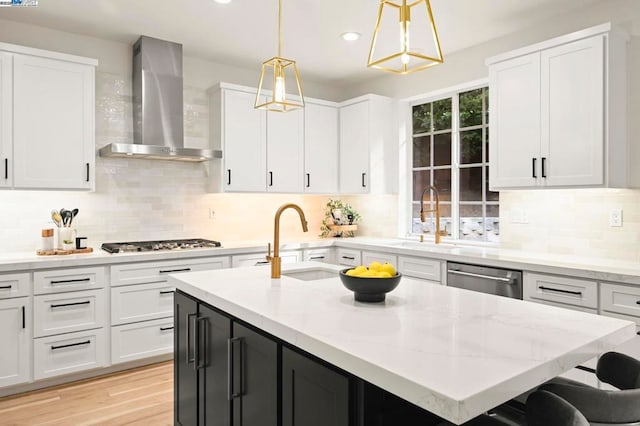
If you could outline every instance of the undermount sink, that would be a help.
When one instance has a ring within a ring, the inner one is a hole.
[[[286,272],[282,272],[281,275],[300,280],[305,281],[312,281],[325,279],[330,278],[334,278],[338,276],[338,271],[329,270],[325,269],[311,269],[309,270],[294,271]]]

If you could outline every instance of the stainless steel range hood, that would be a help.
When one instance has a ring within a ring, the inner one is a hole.
[[[133,47],[133,122],[134,144],[110,144],[100,149],[100,156],[199,162],[222,157],[221,151],[190,148],[184,148],[183,125],[182,45],[145,36],[141,36]]]

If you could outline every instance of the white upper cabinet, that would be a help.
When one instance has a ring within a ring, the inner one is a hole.
[[[304,111],[305,116],[304,135],[304,193],[333,194],[338,193],[338,108],[334,105],[314,104],[307,101]]]
[[[340,108],[340,192],[345,194],[369,193],[369,181],[370,177],[369,160],[369,101],[363,101]]]
[[[490,182],[492,187],[505,188],[535,186],[537,181],[537,165],[540,149],[540,53],[535,53],[511,60],[502,62],[490,67],[490,101],[489,110],[491,115],[490,124]]]
[[[94,66],[62,60],[14,53],[13,63],[13,187],[21,189],[90,189],[94,188],[95,138]]]
[[[624,187],[630,185],[627,175],[626,104],[626,38],[612,29],[610,24],[605,24],[488,59],[490,82],[490,184],[491,190],[545,187]]]
[[[341,103],[340,108],[339,177],[340,181],[339,189],[341,194],[357,194],[361,193],[384,194],[397,192],[398,166],[398,139],[394,129],[397,120],[395,115],[396,109],[392,99],[375,95],[367,95]]]
[[[211,132],[215,135],[214,140],[219,139],[214,149],[223,149],[222,190],[233,192],[264,192],[266,180],[266,112],[254,109],[255,93],[221,89],[215,96],[221,96],[217,106],[212,102],[211,108],[218,117],[218,124],[212,122]],[[213,164],[220,164],[218,160]]]
[[[298,109],[286,113],[274,112],[267,112],[267,188],[267,192],[298,193],[303,192],[304,140],[304,109]]]
[[[12,171],[9,167],[14,165],[9,163],[13,159],[12,146],[12,55],[0,51],[0,187],[12,187]]]

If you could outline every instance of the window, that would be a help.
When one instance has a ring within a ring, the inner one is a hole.
[[[431,211],[423,224],[420,218],[422,192],[426,189],[424,210],[435,210],[435,199],[428,187],[433,186],[438,189],[440,209],[440,227],[442,234],[454,239],[497,242],[499,233],[499,192],[489,191],[488,180],[489,173],[488,154],[488,87],[456,93],[446,98],[437,99],[427,103],[414,104],[412,108],[412,133],[413,137],[412,164],[412,200],[411,229],[413,233],[435,234],[435,213]]]

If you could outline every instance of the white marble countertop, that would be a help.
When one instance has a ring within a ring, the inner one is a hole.
[[[446,244],[420,243],[414,240],[391,238],[386,239],[378,238],[357,237],[338,239],[324,239],[295,243],[286,243],[281,245],[281,251],[330,247],[341,247],[400,255],[424,257],[446,261],[452,261],[515,269],[590,279],[640,285],[640,262],[622,261],[554,254],[534,253],[523,251],[502,249],[495,247],[470,246]],[[105,265],[130,262],[152,261],[217,256],[223,256],[265,252],[267,242],[224,243],[223,248],[131,253],[110,254],[96,247],[94,253],[62,256],[38,256],[30,252],[12,253],[0,253],[0,272],[94,265]]]
[[[460,424],[585,361],[635,336],[635,324],[627,321],[437,285],[431,285],[404,277],[397,289],[387,295],[386,303],[365,304],[354,301],[352,293],[343,287],[338,277],[314,281],[301,281],[284,275],[278,280],[269,279],[269,268],[238,268],[170,275],[170,281],[181,290],[407,400],[456,424]],[[283,265],[283,271],[316,268],[339,270],[338,266],[309,262],[295,265]]]

